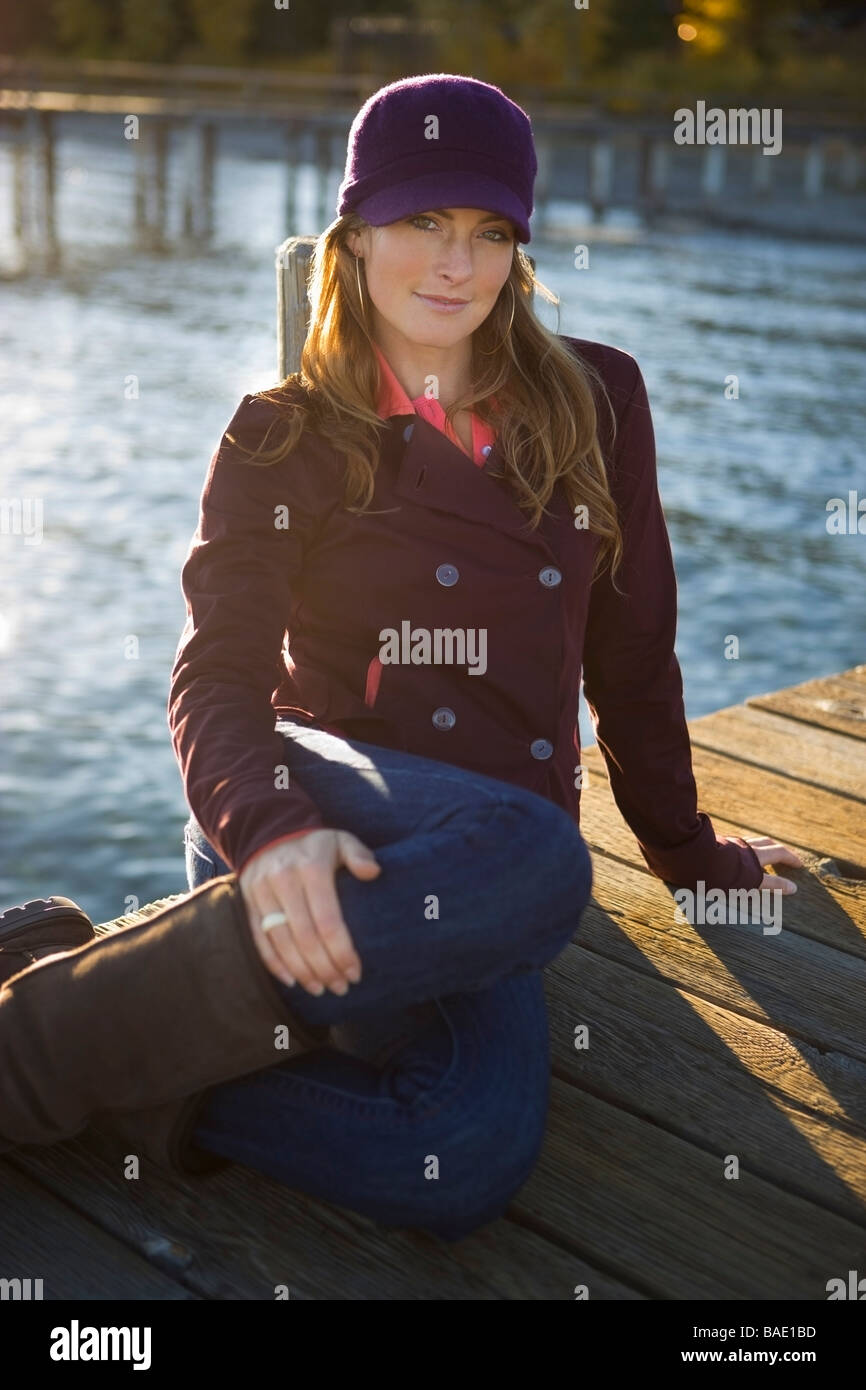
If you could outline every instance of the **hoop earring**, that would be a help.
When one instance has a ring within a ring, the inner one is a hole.
[[[356,266],[356,276],[358,287],[359,300],[362,316],[366,321],[366,309],[361,286],[359,262],[361,258],[358,254],[355,254]]]
[[[508,283],[511,291],[512,303],[511,315],[508,327],[501,341],[491,349],[483,349],[480,351],[486,355],[490,355],[499,349],[508,337],[512,328],[516,304],[513,284],[509,279]]]

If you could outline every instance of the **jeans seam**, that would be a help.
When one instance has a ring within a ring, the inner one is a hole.
[[[393,1129],[421,1120],[425,1122],[434,1117],[461,1095],[475,1074],[478,1062],[478,1048],[473,1048],[474,1058],[457,1081],[453,1075],[460,1064],[467,1061],[456,1030],[447,1012],[439,1007],[451,1035],[454,1054],[444,1075],[436,1086],[405,1102],[384,1095],[375,1099],[362,1098],[338,1086],[300,1076],[291,1077],[292,1084],[299,1088],[306,1098],[336,1114],[347,1109],[364,1120],[375,1119],[386,1122]],[[273,1068],[267,1068],[243,1079],[253,1086],[269,1085],[267,1078]],[[288,1076],[292,1064],[277,1064],[283,1076]],[[424,1105],[426,1099],[433,1103]]]

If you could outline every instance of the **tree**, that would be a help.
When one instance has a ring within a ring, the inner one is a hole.
[[[195,34],[202,57],[220,62],[237,60],[246,55],[249,39],[254,27],[257,0],[190,0],[189,6]]]
[[[116,28],[111,5],[105,0],[53,0],[51,9],[53,36],[58,47],[78,55],[92,57],[106,57],[110,52]]]
[[[175,56],[180,30],[177,0],[149,0],[143,5],[140,0],[122,0],[122,35],[121,50],[125,58],[138,61],[157,62],[171,62]]]
[[[654,50],[664,55],[676,51],[678,45],[676,19],[684,6],[676,0],[605,0],[599,57],[603,66],[611,66],[636,53]]]

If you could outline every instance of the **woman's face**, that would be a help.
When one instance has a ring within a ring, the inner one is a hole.
[[[374,334],[381,321],[413,343],[422,346],[450,347],[470,334],[488,317],[510,272],[514,254],[515,230],[508,218],[477,208],[454,207],[418,214],[382,226],[366,227],[348,238],[350,250],[364,257],[365,289],[372,306]],[[449,308],[438,307],[427,296],[463,301],[462,305]]]

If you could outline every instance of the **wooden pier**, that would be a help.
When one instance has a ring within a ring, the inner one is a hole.
[[[296,191],[301,167],[312,175],[315,224],[325,228],[334,218],[335,193],[343,171],[349,126],[359,106],[378,84],[370,75],[302,74],[289,71],[47,59],[24,61],[0,57],[0,145],[7,145],[12,165],[12,222],[21,267],[56,273],[63,261],[64,240],[59,207],[59,143],[82,119],[95,120],[127,152],[130,190],[129,240],[134,250],[206,249],[218,236],[215,194],[223,133],[239,125],[266,127],[273,134],[275,156],[285,165],[284,228],[296,226]],[[672,113],[623,116],[586,103],[531,100],[517,87],[512,95],[529,103],[538,158],[532,235],[573,238],[585,224],[599,237],[609,212],[627,210],[648,227],[669,216],[717,226],[762,226],[779,231],[862,241],[864,196],[863,126],[845,115],[785,110],[783,150],[768,159],[759,145],[675,144]],[[587,207],[584,223],[557,220],[556,200]],[[171,189],[181,204],[175,217]]]
[[[670,890],[650,873],[613,803],[597,747],[584,752],[590,778],[582,798],[582,830],[593,852],[595,887],[575,940],[545,972],[553,1057],[552,1100],[546,1141],[537,1167],[503,1218],[453,1246],[417,1232],[387,1233],[366,1219],[295,1192],[240,1166],[188,1182],[143,1163],[139,1181],[127,1181],[115,1156],[93,1132],[49,1149],[18,1150],[0,1161],[0,1266],[5,1276],[43,1278],[45,1299],[274,1300],[277,1285],[288,1285],[291,1299],[360,1300],[826,1300],[828,1282],[866,1264],[866,665],[748,700],[690,723],[700,803],[720,833],[769,834],[800,852],[806,866],[779,870],[798,883],[798,893],[784,899],[784,929],[767,935],[759,923],[717,926],[677,924]],[[588,1027],[588,1047],[575,1047],[576,1029]]]

